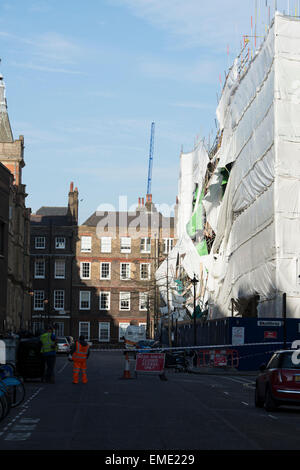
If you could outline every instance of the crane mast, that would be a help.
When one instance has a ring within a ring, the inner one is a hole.
[[[151,195],[152,175],[153,160],[154,148],[154,140],[155,128],[155,124],[156,123],[152,122],[151,129],[150,147],[149,158],[148,177],[147,186],[147,191],[146,200],[147,202],[151,202]]]

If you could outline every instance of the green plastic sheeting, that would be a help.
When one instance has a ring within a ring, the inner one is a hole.
[[[179,295],[182,295],[183,293],[183,285],[182,281],[178,280],[175,280],[177,291]]]
[[[200,256],[205,256],[209,254],[207,245],[206,240],[202,240],[196,247],[197,251]]]
[[[192,238],[195,236],[198,230],[203,230],[203,214],[202,201],[204,197],[204,191],[202,191],[199,201],[198,206],[195,212],[188,223],[186,228],[187,230],[188,235]]]

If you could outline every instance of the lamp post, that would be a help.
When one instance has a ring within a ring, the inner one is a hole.
[[[197,331],[196,314],[196,286],[198,282],[199,282],[194,273],[194,277],[191,281],[194,287],[194,345],[197,346]]]

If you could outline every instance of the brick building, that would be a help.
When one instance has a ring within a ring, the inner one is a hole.
[[[8,267],[8,236],[9,214],[10,187],[12,182],[12,175],[6,167],[0,163],[0,332],[3,332],[5,328],[7,305],[7,289]]]
[[[68,198],[68,205],[64,207],[41,207],[36,213],[31,215],[31,239],[30,243],[31,273],[31,280],[33,293],[32,300],[32,326],[34,332],[41,329],[48,323],[56,324],[58,336],[71,335],[71,329],[70,321],[72,314],[72,276],[77,236],[78,212],[78,191],[71,182]]]
[[[89,339],[106,343],[116,343],[121,342],[125,331],[130,322],[145,326],[149,337],[152,337],[156,326],[158,310],[157,306],[159,301],[154,276],[156,269],[172,248],[174,243],[174,217],[165,217],[156,210],[152,202],[144,204],[144,200],[140,199],[136,212],[96,212],[87,219],[78,229],[78,236],[76,250],[76,264],[73,271],[73,292],[74,306],[72,318],[72,330],[75,335],[82,334],[86,335]]]
[[[25,186],[22,182],[22,170],[25,165],[24,158],[24,139],[21,135],[18,140],[14,140],[7,111],[7,106],[5,92],[5,87],[2,75],[0,75],[0,162],[9,170],[12,175],[9,188],[8,226],[7,239],[7,290],[5,318],[0,321],[0,327],[3,332],[12,331],[17,331],[21,329],[27,329],[30,324],[30,285],[29,262],[29,227],[30,209],[27,209],[25,201],[27,196]]]

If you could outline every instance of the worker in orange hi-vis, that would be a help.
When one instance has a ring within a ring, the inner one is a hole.
[[[70,355],[72,356],[73,366],[73,383],[78,385],[80,370],[82,374],[82,381],[84,384],[88,383],[86,369],[87,371],[87,366],[86,362],[88,358],[90,353],[89,348],[89,344],[85,340],[85,338],[82,334],[79,338],[79,340],[74,343],[71,348]]]

